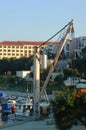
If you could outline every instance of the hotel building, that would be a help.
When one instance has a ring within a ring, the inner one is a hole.
[[[44,42],[34,41],[4,41],[0,42],[0,59],[7,58],[15,58],[17,59],[23,57],[29,57],[34,54],[34,48],[35,46],[39,46]],[[81,52],[81,49],[85,47],[86,45],[86,37],[84,36],[76,38],[75,38],[71,41],[69,40],[68,39],[64,47],[64,53],[67,58],[69,58],[73,55],[77,56],[76,55],[77,52],[78,56]],[[45,52],[50,52],[54,54],[58,52],[59,48],[59,42],[48,42],[45,46],[43,43],[43,47],[42,45],[41,49],[44,49]],[[46,49],[43,48],[47,47],[46,48]]]
[[[15,41],[17,42],[13,41],[2,41],[4,42],[0,42],[0,59],[5,58],[18,58],[16,59],[23,57],[29,57],[34,54],[34,46],[38,46],[42,44],[42,42],[38,42],[26,41]],[[45,47],[44,45],[43,48]]]

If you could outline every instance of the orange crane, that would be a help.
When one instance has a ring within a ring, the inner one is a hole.
[[[40,47],[35,47],[34,52],[34,80],[33,89],[33,93],[34,105],[33,103],[34,116],[35,118],[39,118],[40,114],[40,103],[42,96],[43,92],[45,94],[46,100],[48,103],[48,99],[46,91],[46,87],[49,81],[51,75],[54,70],[56,65],[58,61],[64,46],[67,40],[70,33],[70,32],[73,33],[74,33],[73,20],[72,20],[59,31],[46,41],[39,46]],[[57,53],[54,61],[52,64],[47,77],[45,81],[43,87],[42,85],[42,90],[40,90],[40,53],[41,47],[47,43],[49,41],[59,34],[59,33],[63,31],[64,30],[65,30],[62,36],[61,37],[60,41],[56,43],[59,44],[60,44],[59,52]]]

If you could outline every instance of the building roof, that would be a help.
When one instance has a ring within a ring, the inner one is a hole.
[[[30,45],[34,45],[38,46],[42,44],[43,43],[45,42],[42,41],[2,41],[1,43],[0,41],[0,45],[10,45],[19,46]],[[59,42],[48,42],[45,44],[59,44]]]
[[[76,88],[86,88],[86,83],[78,83],[76,86]]]

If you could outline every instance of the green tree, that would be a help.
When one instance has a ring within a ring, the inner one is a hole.
[[[66,70],[65,68],[63,72],[66,78],[68,78],[70,76],[80,76],[80,74],[78,70],[77,69],[77,68],[72,69],[74,68],[66,68]]]
[[[12,59],[14,58],[8,59],[0,59],[0,69],[1,67],[0,71],[0,75],[4,74],[5,72],[8,73],[6,72],[11,71],[13,75],[14,73],[15,75],[16,71],[23,70],[30,70],[33,63],[33,57],[25,58],[24,56],[23,58],[17,59]]]
[[[57,82],[57,84],[62,84],[63,82],[63,76],[61,74],[55,77],[55,82]]]
[[[55,97],[51,102],[52,107],[54,115],[56,126],[59,130],[69,130],[71,129],[73,125],[77,125],[80,121],[85,127],[86,125],[86,111],[85,113],[86,105],[86,95],[82,95],[78,98],[76,95],[76,91],[74,88],[71,92],[68,88],[65,92],[59,94],[57,93],[56,92]]]

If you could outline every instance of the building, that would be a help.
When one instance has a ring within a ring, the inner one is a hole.
[[[41,49],[45,49],[43,50],[45,54],[50,52],[51,54],[55,54],[59,52],[60,45],[59,42],[47,42],[45,46],[45,44],[43,44],[45,42],[33,41],[4,41],[0,42],[0,59],[7,58],[16,58],[25,57],[29,57],[34,54],[34,47],[36,46],[40,46],[42,43],[43,45],[41,48]],[[63,51],[64,49],[64,54],[67,59],[73,56],[76,56],[76,54],[80,56],[81,52],[81,49],[85,47],[86,45],[86,36],[80,36],[82,37],[75,38],[71,41],[68,39],[65,45]]]
[[[2,41],[4,42],[0,42],[0,59],[5,58],[14,58],[27,57],[31,57],[29,56],[33,55],[34,51],[34,46],[40,46],[38,45],[42,44],[42,42],[38,42],[26,41],[15,41],[17,42],[13,41]]]
[[[76,57],[77,56],[81,57],[82,55],[81,56],[82,50],[85,46],[86,48],[86,36],[79,36],[81,37],[74,38],[71,40],[67,39],[66,43],[63,50],[64,50],[64,54],[67,59],[75,56]]]
[[[70,58],[70,45],[71,41],[68,39],[64,47],[64,54],[67,59]]]
[[[76,38],[76,44],[75,55],[79,55],[77,56],[81,57],[81,51],[85,46],[86,48],[86,36],[82,36],[78,38]]]
[[[81,56],[82,50],[85,46],[86,48],[86,36],[81,36],[77,38],[75,38],[71,41],[70,48],[70,56],[76,56],[74,57],[78,56],[81,57],[82,55]]]
[[[25,78],[28,74],[30,74],[31,71],[16,71],[16,76],[21,78]]]
[[[24,70],[22,71],[16,71],[16,76],[20,78],[23,78],[27,81],[33,81],[33,80],[30,75],[31,71],[26,70],[28,71]]]
[[[35,42],[31,41],[2,41],[4,42],[0,42],[0,59],[5,58],[16,58],[25,57],[29,57],[34,54],[34,48],[35,46],[39,46],[44,42],[37,42],[33,41]],[[48,42],[47,45],[43,45],[41,48],[41,49],[45,48],[48,44],[52,44],[50,43],[52,42]],[[51,43],[54,44],[55,44],[55,42]]]

